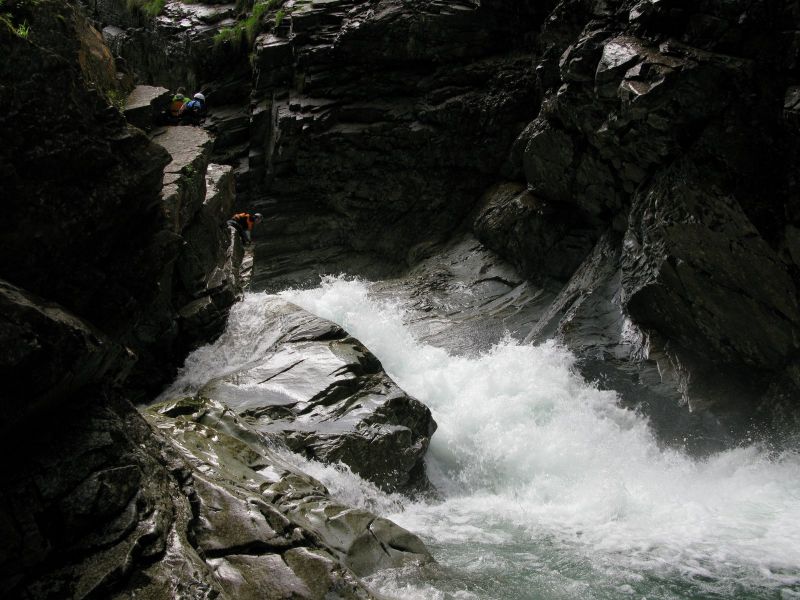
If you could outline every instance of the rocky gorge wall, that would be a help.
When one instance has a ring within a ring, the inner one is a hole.
[[[398,390],[371,355],[343,332],[290,306],[279,321],[296,320],[274,343],[291,355],[313,346],[319,354],[333,344],[340,372],[319,393],[319,404],[341,413],[335,430],[285,441],[276,434],[253,428],[247,420],[206,396],[181,398],[157,407],[143,417],[130,401],[151,400],[191,350],[221,334],[231,305],[241,297],[243,252],[240,240],[226,224],[234,205],[233,167],[211,163],[214,136],[196,127],[151,128],[150,116],[164,90],[139,86],[131,92],[131,77],[117,71],[113,56],[76,3],[49,0],[33,4],[11,3],[0,13],[1,101],[9,110],[0,119],[3,146],[0,163],[6,186],[0,286],[4,418],[1,445],[6,454],[0,498],[0,594],[9,598],[88,598],[93,597],[204,598],[321,597],[372,598],[358,579],[380,568],[431,559],[418,538],[376,515],[333,502],[324,486],[280,457],[287,447],[335,460],[362,452],[364,444],[383,438],[392,449],[408,446],[399,460],[375,452],[363,475],[388,488],[427,486],[421,461],[435,425],[427,408]],[[374,405],[376,418],[364,416],[360,402]],[[372,400],[360,392],[365,381],[374,387]]]
[[[340,331],[290,307],[274,308],[293,328],[277,331],[273,353],[194,394],[158,405],[142,418],[127,401],[159,389],[189,349],[218,335],[237,292],[241,249],[222,223],[235,201],[269,216],[257,239],[254,285],[264,289],[311,282],[328,270],[398,275],[438,293],[468,272],[467,291],[483,286],[494,305],[465,306],[465,329],[483,325],[493,340],[506,328],[533,342],[555,337],[579,354],[584,373],[675,429],[671,444],[699,426],[694,448],[707,451],[743,439],[753,421],[792,425],[797,412],[796,111],[798,6],[792,2],[375,0],[287,1],[265,12],[252,43],[214,42],[216,33],[238,25],[236,5],[169,2],[151,18],[117,0],[84,2],[113,56],[71,3],[46,0],[39,5],[14,4],[9,23],[0,23],[2,67],[0,172],[8,181],[0,263],[7,433],[35,421],[32,435],[7,435],[3,443],[25,458],[3,467],[1,588],[7,597],[122,597],[134,590],[153,597],[258,597],[268,587],[277,595],[370,597],[357,578],[385,566],[430,559],[420,540],[390,523],[331,501],[324,487],[281,457],[287,446],[309,457],[357,462],[369,440],[403,449],[396,463],[366,462],[353,469],[387,489],[426,487],[420,463],[435,425],[425,407],[398,390],[363,347]],[[204,90],[212,110],[204,130],[182,127],[145,133],[129,125],[112,104],[133,82]],[[221,403],[236,379],[261,386],[281,375],[291,379],[304,402],[227,407]],[[340,372],[337,379],[300,380],[314,361],[285,376],[300,349]],[[296,423],[310,417],[326,422],[333,413],[337,431],[306,431]],[[513,319],[485,317],[510,297],[518,298]],[[361,402],[377,406],[382,420],[360,418]],[[423,307],[432,314],[452,309],[444,300]],[[690,407],[703,423],[684,422]]]
[[[204,88],[215,107],[207,127],[218,134],[214,153],[234,168],[242,198],[269,217],[256,250],[255,286],[271,289],[307,281],[321,271],[390,275],[430,255],[459,228],[466,228],[542,289],[547,301],[536,303],[536,323],[518,335],[538,341],[554,335],[582,356],[585,375],[621,392],[626,401],[655,413],[671,406],[732,418],[716,432],[730,440],[743,433],[754,414],[762,425],[776,414],[796,414],[797,282],[794,166],[797,162],[796,100],[798,8],[795,2],[723,2],[566,0],[559,2],[360,1],[314,2],[288,0],[265,11],[251,41],[214,43],[215,32],[238,27],[234,6],[170,3],[149,25],[129,28],[118,2],[93,3],[108,40],[142,40],[142,30],[173,42],[147,46],[138,41],[118,47],[132,71],[169,83],[177,73]],[[154,55],[170,57],[169,68],[150,68]],[[174,52],[177,39],[197,50]]]
[[[587,247],[597,244],[565,289],[549,324],[541,324],[529,335],[533,340],[556,333],[579,349],[590,322],[597,331],[598,312],[616,311],[618,324],[599,327],[608,358],[619,360],[619,342],[629,342],[634,363],[643,358],[657,362],[661,380],[670,382],[692,410],[718,412],[759,409],[797,414],[797,389],[793,377],[797,338],[797,264],[793,256],[798,138],[791,110],[797,73],[797,3],[563,2],[541,32],[545,49],[539,68],[546,91],[541,113],[516,142],[513,153],[516,167],[524,174],[528,189],[510,201],[490,198],[477,234],[535,277],[559,276],[546,259],[532,269],[525,257],[559,250],[577,231]],[[512,217],[538,204],[542,212],[533,216],[534,232],[551,230],[531,237]],[[565,225],[564,212],[581,225]],[[531,249],[532,238],[542,244]]]
[[[4,30],[3,97],[8,109],[2,122],[6,217],[0,232],[4,248],[0,272],[9,286],[24,289],[28,304],[44,315],[81,320],[95,328],[97,353],[78,358],[71,370],[82,373],[81,361],[102,364],[102,355],[131,353],[130,388],[159,389],[186,351],[209,337],[204,329],[220,331],[227,309],[239,293],[238,266],[241,256],[227,230],[219,230],[234,199],[229,167],[209,167],[210,138],[202,132],[191,138],[189,130],[167,132],[156,144],[139,129],[131,127],[112,104],[124,99],[129,89],[115,70],[114,59],[99,35],[74,8],[54,4],[51,12],[32,8],[12,14],[32,28],[26,37]],[[9,339],[26,339],[27,350],[9,358],[8,369],[26,369],[21,379],[45,388],[62,385],[42,376],[40,364],[48,362],[41,349],[49,347],[46,337],[24,328],[8,331]],[[202,297],[216,306],[202,315],[190,305]],[[76,385],[109,378],[99,371],[79,379]],[[57,303],[57,308],[45,309],[47,303]]]

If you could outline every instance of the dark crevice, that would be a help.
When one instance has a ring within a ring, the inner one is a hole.
[[[267,378],[257,383],[262,384],[267,382],[292,369],[298,365],[305,361],[305,359],[301,359],[288,366]]]

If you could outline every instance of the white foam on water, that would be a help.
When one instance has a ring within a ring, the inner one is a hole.
[[[214,343],[199,348],[188,356],[175,381],[159,395],[156,401],[166,400],[182,394],[190,395],[198,392],[204,385],[213,380],[237,372],[250,363],[255,364],[267,354],[279,337],[269,316],[270,308],[265,301],[269,296],[265,294],[252,293],[245,295],[244,299],[232,306],[225,331]]]
[[[363,493],[371,507],[420,535],[433,546],[475,546],[481,553],[496,546],[500,558],[504,548],[525,543],[549,545],[591,563],[593,569],[611,579],[628,579],[614,588],[619,595],[629,595],[630,584],[650,573],[676,573],[690,581],[714,581],[722,590],[744,585],[797,591],[800,584],[800,457],[796,452],[773,456],[756,446],[738,448],[701,461],[659,447],[643,417],[617,406],[615,393],[598,390],[575,374],[573,355],[553,343],[530,347],[508,338],[489,351],[473,357],[453,356],[443,350],[417,342],[404,324],[400,307],[371,300],[366,283],[340,278],[326,278],[318,289],[286,292],[281,295],[316,314],[340,324],[369,348],[400,387],[429,406],[439,426],[427,458],[430,477],[445,496],[444,502],[413,504],[399,511],[397,498],[382,498],[378,490],[358,490],[353,477],[340,469],[319,475],[329,486],[351,498]],[[435,597],[425,586],[408,589],[403,580],[396,582],[397,597]]]

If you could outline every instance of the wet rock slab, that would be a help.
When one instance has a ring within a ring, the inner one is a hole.
[[[386,375],[377,359],[356,340],[334,324],[314,316],[285,301],[274,299],[268,308],[269,324],[277,333],[277,339],[268,353],[255,363],[225,377],[211,382],[201,390],[201,395],[215,399],[230,407],[257,430],[278,436],[292,449],[310,458],[332,463],[341,462],[363,477],[386,489],[409,490],[427,486],[423,463],[423,458],[436,426],[427,407],[405,393]]]
[[[128,122],[144,130],[149,130],[152,126],[155,117],[167,106],[171,93],[165,88],[161,87],[140,85],[135,87],[126,100],[123,112]]]
[[[471,233],[464,233],[453,238],[448,244],[420,249],[421,257],[420,262],[401,276],[386,279],[372,285],[370,291],[376,298],[395,301],[400,298],[406,310],[406,321],[418,339],[457,354],[470,354],[487,350],[510,334],[521,339],[541,317],[558,291],[558,287],[551,282],[545,281],[540,284],[525,280],[509,263],[483,245]]]
[[[205,173],[209,160],[212,141],[209,135],[200,128],[188,126],[175,126],[158,129],[153,134],[153,139],[169,153],[172,159],[164,171],[163,188],[163,210],[166,217],[171,223],[176,232],[180,232],[200,208],[205,198]]]
[[[417,537],[391,522],[364,510],[351,507],[332,499],[324,485],[291,465],[289,452],[270,435],[262,434],[221,403],[200,397],[169,401],[150,408],[145,415],[150,424],[163,433],[191,470],[190,481],[195,519],[192,525],[193,539],[215,579],[231,598],[371,598],[370,594],[356,579],[381,569],[398,567],[413,562],[429,562],[431,556]]]
[[[58,417],[58,425],[30,432],[31,446],[19,461],[7,461],[0,470],[5,483],[0,492],[0,532],[5,543],[0,548],[0,595],[4,598],[143,598],[240,599],[285,598],[320,600],[327,598],[366,599],[374,597],[357,579],[381,569],[433,560],[418,538],[389,521],[333,500],[324,486],[289,463],[269,438],[249,427],[230,410],[210,400],[177,401],[156,407],[145,415],[147,422],[121,397],[97,399],[86,394],[72,412]]]

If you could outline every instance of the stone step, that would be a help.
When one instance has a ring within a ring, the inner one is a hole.
[[[173,159],[164,170],[162,197],[162,210],[174,233],[180,233],[192,219],[205,200],[205,175],[212,148],[212,138],[202,128],[190,126],[171,126],[155,129],[152,136],[153,141],[164,147]]]
[[[169,103],[172,95],[170,91],[162,87],[141,85],[135,87],[126,99],[123,112],[129,123],[146,131],[151,130],[158,115],[162,113]]]

